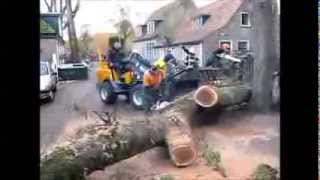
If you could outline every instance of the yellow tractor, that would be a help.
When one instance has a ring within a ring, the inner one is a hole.
[[[99,95],[102,101],[106,104],[112,104],[116,102],[118,95],[125,95],[128,100],[132,102],[132,97],[135,92],[134,90],[137,85],[141,85],[143,81],[135,79],[135,74],[131,67],[130,60],[126,60],[126,58],[122,59],[122,63],[124,64],[124,67],[120,69],[116,69],[112,63],[108,60],[105,57],[101,51],[98,51],[99,58],[98,65],[96,72],[97,78],[100,85],[99,90]],[[142,99],[138,101],[138,106],[142,106]]]

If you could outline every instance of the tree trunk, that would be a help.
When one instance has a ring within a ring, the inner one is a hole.
[[[70,139],[63,143],[61,143],[46,152],[41,158],[41,180],[55,179],[64,180],[81,180],[85,178],[85,168],[89,172],[94,170],[101,169],[106,166],[129,157],[158,145],[167,144],[171,159],[176,166],[186,166],[191,164],[196,159],[196,151],[194,143],[191,136],[190,127],[190,121],[197,113],[197,106],[194,102],[194,90],[181,97],[176,98],[172,104],[164,109],[158,114],[138,120],[133,118],[129,120],[130,124],[119,124],[119,122],[128,122],[128,120],[106,121],[102,124],[97,123],[81,129]],[[223,100],[217,99],[219,103],[226,105],[232,104],[236,101],[240,101],[244,99],[244,95],[239,95],[236,93],[242,93],[248,95],[246,87],[238,85],[233,87],[222,87],[217,90],[218,97],[223,97]],[[95,116],[89,116],[89,119],[99,119]],[[233,96],[240,96],[240,98],[230,98]],[[244,89],[243,92],[236,89]],[[224,94],[224,90],[229,92]]]
[[[68,29],[69,41],[71,50],[71,54],[70,61],[71,63],[75,63],[80,62],[79,53],[79,49],[78,42],[77,38],[76,33],[73,16],[71,0],[66,0],[67,12]]]
[[[194,104],[190,98],[192,93],[177,99],[175,103],[185,102],[189,103],[182,106],[179,104],[164,110],[162,114],[149,117],[139,120],[130,119],[131,123],[127,125],[119,124],[122,120],[110,122],[109,124],[94,124],[81,129],[70,139],[63,143],[58,144],[41,156],[41,179],[44,180],[54,179],[65,180],[75,179],[80,180],[84,179],[85,169],[89,172],[96,170],[129,157],[158,145],[164,145],[166,141],[169,148],[170,154],[173,161],[177,166],[185,166],[192,163],[196,155],[189,129],[188,116],[183,112],[192,110]],[[173,124],[169,117],[175,117],[181,121],[179,125]],[[93,120],[95,116],[89,116]]]
[[[166,135],[166,141],[171,159],[175,165],[179,167],[191,165],[195,160],[197,155],[195,147],[192,139],[190,126],[189,125],[184,119],[181,119],[175,116],[173,116],[169,118]]]
[[[69,140],[62,144],[59,144],[41,156],[41,180],[57,179],[62,180],[72,180],[70,179],[81,180],[85,177],[84,173],[86,168],[88,172],[105,167],[105,166],[124,159],[163,143],[165,138],[165,130],[166,126],[163,120],[152,117],[154,118],[150,121],[145,119],[139,121],[130,119],[133,122],[128,125],[119,125],[118,121],[111,122],[109,125],[103,124],[94,124],[80,130]]]
[[[261,0],[259,1],[253,1],[253,12],[255,12],[253,16],[254,22],[253,20],[254,31],[252,39],[254,40],[253,44],[255,44],[253,48],[254,56],[254,67],[253,86],[252,109],[259,111],[267,111],[270,109],[271,101],[272,79],[272,73],[275,69],[276,56],[276,52],[275,48],[277,47],[274,34],[274,14],[272,10],[272,1],[266,0]]]
[[[204,85],[198,88],[195,93],[194,98],[195,103],[204,108],[211,108],[215,107],[219,105],[224,107],[243,103],[244,102],[248,102],[251,97],[251,89],[249,85],[243,84],[234,84],[236,85],[218,87],[211,85]]]

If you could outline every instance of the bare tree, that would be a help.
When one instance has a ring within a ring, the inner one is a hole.
[[[88,24],[81,26],[81,33],[79,41],[79,45],[81,57],[86,57],[88,56],[90,51],[92,48],[91,43],[93,40],[93,39],[90,35],[89,29],[90,25]]]
[[[53,12],[53,0],[47,1],[49,0],[44,0],[45,3],[48,10],[48,12]]]
[[[70,45],[71,51],[71,56],[69,62],[78,62],[80,61],[79,54],[79,48],[74,21],[74,19],[80,7],[80,0],[76,0],[76,4],[74,8],[73,8],[72,4],[72,0],[58,0],[59,2],[59,9],[57,6],[57,0],[44,0],[45,3],[49,12],[54,12],[61,13],[62,30],[64,30],[67,28]],[[64,16],[66,16],[66,21],[64,21]]]
[[[129,10],[126,10],[122,7],[121,6],[119,10],[120,13],[120,17],[118,21],[119,22],[115,24],[116,29],[117,28],[119,36],[120,36],[123,41],[124,42],[123,47],[125,51],[128,51],[130,47],[129,47],[131,42],[130,41],[134,38],[135,34],[134,33],[134,29],[131,23],[128,19],[128,14],[129,13],[125,12]]]
[[[65,0],[66,2],[66,14],[67,18],[69,42],[70,42],[71,54],[70,60],[69,62],[75,63],[80,61],[79,52],[78,40],[77,39],[75,26],[74,22],[74,18],[79,9],[80,5],[80,0],[77,0],[76,3],[74,10],[72,8],[72,1],[70,0]]]

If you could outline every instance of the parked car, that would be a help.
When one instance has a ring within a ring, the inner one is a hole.
[[[53,101],[55,96],[55,93],[57,89],[57,73],[53,71],[51,67],[49,62],[40,62],[40,99],[47,99],[51,101]]]

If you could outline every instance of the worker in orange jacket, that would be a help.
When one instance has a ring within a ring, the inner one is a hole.
[[[160,91],[159,93],[161,83],[164,78],[164,75],[162,71],[160,71],[158,66],[153,65],[151,68],[144,73],[143,81],[144,89],[144,108],[146,112],[149,112],[151,107],[156,103],[160,96]]]

